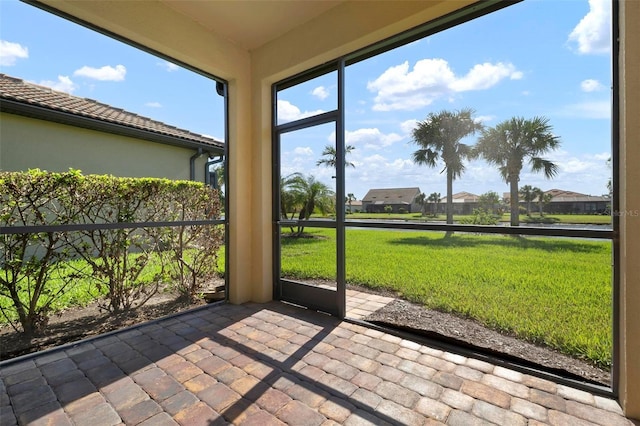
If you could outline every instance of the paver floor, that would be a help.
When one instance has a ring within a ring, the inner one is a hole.
[[[0,365],[0,424],[59,425],[260,425],[383,425],[387,424],[508,425],[631,425],[615,401],[474,359],[439,350],[372,329],[286,304],[272,302],[267,304],[215,305],[105,336],[19,361]],[[362,301],[351,307],[362,315],[391,300],[369,298],[361,294]]]

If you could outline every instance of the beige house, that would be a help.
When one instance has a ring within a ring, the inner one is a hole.
[[[384,1],[233,1],[219,2],[164,0],[119,2],[116,7],[109,1],[42,0],[33,3],[128,41],[224,80],[228,89],[228,226],[229,298],[231,303],[264,302],[274,298],[273,189],[272,135],[275,127],[273,85],[308,70],[328,64],[343,66],[349,55],[361,49],[362,56],[391,47],[399,40],[410,41],[420,28],[443,28],[492,11],[511,2],[463,0],[453,1]],[[620,212],[639,212],[640,205],[640,119],[640,28],[637,24],[640,1],[614,1],[620,51],[614,51],[614,110],[616,114],[614,122],[615,146],[613,158],[615,209]],[[640,419],[640,316],[637,312],[640,301],[640,222],[635,215],[619,214],[613,233],[616,292],[614,339],[615,347],[613,392],[627,416]],[[31,119],[14,114],[14,127],[24,127]],[[337,297],[344,306],[344,292]],[[41,142],[37,149],[46,149]]]
[[[453,214],[463,214],[465,215],[472,214],[474,209],[479,207],[479,196],[465,191],[461,191],[452,195],[453,208]],[[441,198],[439,204],[439,212],[445,212],[446,208],[447,196]]]
[[[544,190],[544,194],[550,196],[550,200],[543,205],[543,212],[553,214],[608,214],[611,210],[611,199],[603,196],[594,196],[561,189]],[[531,211],[539,211],[539,201],[537,197],[531,203]],[[510,196],[510,192],[504,192],[503,197],[505,203],[509,203]],[[521,199],[519,201],[521,207],[527,203]]]
[[[224,156],[224,144],[220,141],[182,129],[111,106],[92,100],[78,97],[24,81],[4,74],[0,75],[0,171],[22,171],[35,168],[57,172],[78,169],[87,174],[109,174],[125,177],[155,177],[173,179],[208,181],[207,164],[209,158]]]
[[[576,214],[603,214],[610,211],[611,199],[601,196],[594,196],[565,190],[555,189],[545,191],[545,194],[550,194],[552,198],[550,202],[543,207],[543,212],[553,213]]]
[[[369,213],[382,213],[386,212],[385,208],[391,207],[391,211],[395,213],[408,213],[420,211],[421,207],[416,201],[421,192],[417,186],[410,188],[394,188],[370,189],[362,200],[362,211]]]

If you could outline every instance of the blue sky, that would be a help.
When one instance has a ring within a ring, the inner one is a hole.
[[[201,134],[209,135],[221,140],[224,136],[223,104],[221,98],[216,94],[214,81],[199,75],[98,33],[16,0],[0,0],[0,72],[77,96],[92,99]]]
[[[440,168],[430,169],[412,163],[410,154],[418,148],[411,141],[411,128],[431,112],[472,108],[483,125],[493,126],[512,117],[546,116],[562,143],[560,149],[546,155],[561,167],[558,176],[550,181],[524,170],[519,183],[547,189],[557,188],[595,195],[605,194],[610,171],[606,163],[611,151],[610,89],[611,85],[610,0],[528,0],[510,7],[348,67],[347,71],[346,114],[347,143],[355,147],[348,160],[356,166],[347,170],[346,190],[361,199],[369,188],[419,186],[424,193],[445,192],[445,180]],[[17,1],[0,0],[0,72],[115,106],[183,128],[219,138],[223,136],[222,104],[213,81]],[[282,174],[297,171],[312,174],[332,186],[334,171],[316,166],[323,147],[333,142],[334,130],[331,125],[287,135],[283,140]],[[291,120],[336,108],[336,77],[332,73],[278,94],[279,121]],[[478,194],[491,190],[501,193],[509,190],[495,169],[481,161],[468,162],[465,174],[454,182],[454,192],[465,191]],[[465,141],[474,144],[475,136]]]

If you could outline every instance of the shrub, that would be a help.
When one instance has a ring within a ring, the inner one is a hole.
[[[113,228],[90,226],[115,223],[159,222],[218,218],[220,214],[220,200],[218,192],[200,183],[147,178],[139,179],[108,176],[84,176],[78,171],[71,170],[65,173],[50,173],[34,170],[25,173],[0,171],[0,226],[7,227],[81,224],[89,227],[73,232],[10,233],[6,231],[0,234],[0,297],[8,298],[13,312],[6,310],[7,303],[0,303],[0,310],[7,320],[18,319],[23,331],[29,335],[45,328],[52,304],[81,275],[89,278],[99,293],[106,295],[105,309],[115,312],[142,305],[157,292],[159,284],[168,278],[178,278],[178,290],[192,297],[198,289],[216,270],[218,251],[224,240],[224,232],[216,225],[179,227]],[[152,258],[161,260],[159,269],[150,265]],[[84,262],[70,262],[75,258],[81,258]],[[74,265],[85,264],[84,271]]]
[[[79,231],[83,238],[74,246],[76,253],[90,265],[94,284],[100,293],[106,294],[107,304],[102,306],[109,311],[117,312],[141,305],[154,295],[162,278],[161,273],[151,278],[151,283],[141,280],[153,252],[157,250],[158,241],[153,238],[158,233],[150,233],[143,229],[126,228],[122,229],[90,229]],[[82,189],[86,204],[78,222],[87,224],[151,222],[157,219],[157,211],[151,207],[151,201],[161,196],[162,192],[163,180],[153,179],[118,178],[113,176],[89,176],[87,180],[89,184]]]
[[[41,232],[37,233],[0,233],[0,297],[8,298],[13,310],[12,314],[0,306],[3,315],[17,331],[17,326],[13,321],[16,316],[24,333],[29,335],[42,331],[47,324],[51,306],[67,287],[73,285],[75,275],[59,273],[64,262],[72,256],[70,240],[66,234],[61,232]],[[77,215],[82,198],[77,195],[83,183],[83,178],[76,170],[65,173],[47,173],[36,169],[25,173],[0,172],[0,224],[4,227],[50,225],[66,225]],[[55,289],[50,284],[54,279],[57,281]]]
[[[204,226],[183,226],[164,229],[164,236],[169,248],[162,253],[163,262],[168,268],[173,284],[180,293],[190,299],[194,299],[205,283],[217,274],[218,256],[220,248],[224,241],[224,229],[216,225],[206,225]],[[182,221],[204,219],[219,219],[221,209],[220,200],[216,190],[186,183],[182,183],[171,195],[172,202],[165,204],[172,207],[167,211],[169,220],[177,220]]]
[[[473,215],[469,218],[464,218],[460,219],[460,223],[466,224],[483,225],[495,225],[498,223],[498,219],[493,215],[488,212],[485,209],[479,208],[473,210]]]

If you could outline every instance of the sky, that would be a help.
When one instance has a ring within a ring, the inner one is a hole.
[[[430,113],[473,108],[475,119],[490,128],[513,117],[546,117],[561,142],[560,148],[544,155],[559,166],[558,175],[551,181],[525,167],[519,183],[547,190],[555,188],[593,195],[603,195],[611,172],[606,160],[611,156],[611,0],[528,0],[355,64],[346,69],[346,142],[354,148],[347,159],[346,190],[360,200],[370,188],[419,187],[423,193],[447,193],[443,163],[432,169],[413,163],[411,154],[418,148],[411,138],[411,130]],[[0,71],[5,74],[95,100],[195,132],[223,139],[223,105],[212,80],[35,8],[12,0],[0,0]],[[284,135],[281,141],[282,175],[298,172],[313,176],[335,189],[335,171],[316,164],[325,145],[335,143],[335,126],[325,125]],[[278,122],[285,122],[335,109],[337,85],[336,74],[332,73],[278,93]],[[465,173],[454,182],[453,192],[467,191],[478,195],[492,190],[501,194],[509,190],[495,168],[480,160],[467,162]],[[478,134],[466,138],[463,143],[474,144]]]
[[[120,42],[27,4],[14,0],[0,0],[0,72],[26,81],[45,86],[77,96],[94,100],[197,133],[213,137],[219,140],[224,140],[224,112],[222,98],[216,94],[215,81]]]

